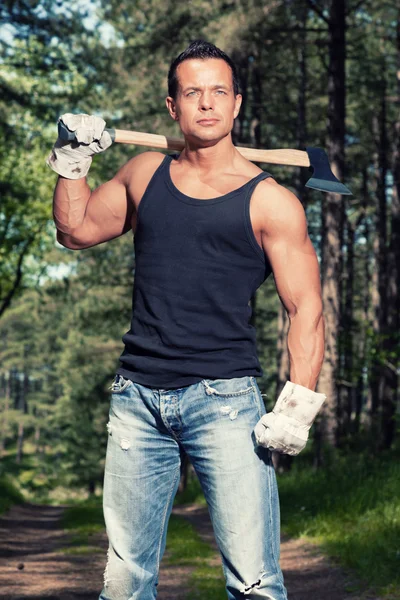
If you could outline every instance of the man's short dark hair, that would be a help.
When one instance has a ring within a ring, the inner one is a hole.
[[[236,96],[239,92],[239,82],[236,67],[231,58],[224,52],[211,43],[200,39],[194,41],[180,54],[174,59],[170,66],[168,74],[168,95],[172,97],[175,101],[179,84],[176,72],[178,65],[184,61],[190,59],[208,59],[215,58],[224,60],[230,67],[232,72],[232,78],[234,94]]]

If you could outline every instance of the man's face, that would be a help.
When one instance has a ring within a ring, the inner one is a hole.
[[[223,59],[188,59],[179,64],[177,71],[177,76],[179,83],[176,101],[167,96],[166,104],[171,115],[179,124],[185,138],[198,142],[204,142],[205,146],[212,145],[230,133],[233,127],[234,120],[239,113],[242,97],[239,93],[235,98],[233,89],[232,72],[228,64]]]

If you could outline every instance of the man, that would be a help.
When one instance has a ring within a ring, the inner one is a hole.
[[[167,525],[179,480],[181,451],[188,453],[204,491],[221,554],[229,600],[246,597],[285,600],[287,596],[279,563],[279,500],[270,450],[296,455],[306,444],[309,429],[326,396],[314,392],[323,359],[324,333],[318,262],[308,235],[304,211],[298,199],[238,152],[232,144],[231,132],[241,104],[235,67],[230,58],[213,45],[197,39],[170,66],[166,104],[172,118],[178,122],[186,143],[179,157],[146,151],[127,162],[114,177],[91,193],[85,178],[93,155],[112,144],[102,119],[85,115],[63,115],[62,120],[75,132],[79,144],[57,141],[47,163],[60,175],[54,193],[54,213],[58,242],[71,249],[88,248],[133,230],[136,262],[131,329],[123,336],[125,347],[113,382],[104,483],[104,513],[109,541],[108,558],[100,600],[153,600],[156,596],[159,566],[165,547]],[[257,357],[254,328],[249,324],[251,296],[273,270],[279,295],[289,315],[290,376],[272,412],[266,415],[256,378],[263,374]]]

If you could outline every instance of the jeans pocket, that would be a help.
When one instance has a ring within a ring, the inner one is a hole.
[[[112,394],[119,394],[121,393],[131,385],[133,385],[133,383],[130,379],[124,378],[121,374],[117,374],[114,379],[112,383],[111,388]]]
[[[246,395],[255,391],[251,377],[247,376],[242,377],[227,379],[203,379],[202,383],[205,388],[206,393],[209,395],[213,394],[217,397],[232,397]]]

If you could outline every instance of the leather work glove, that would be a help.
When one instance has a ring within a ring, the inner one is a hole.
[[[85,177],[90,167],[92,160],[92,156],[105,150],[113,143],[110,134],[104,130],[106,123],[102,118],[85,114],[75,114],[67,113],[58,118],[68,127],[68,129],[75,133],[76,141],[68,141],[57,138],[52,150],[46,161],[46,162],[55,172],[64,177],[70,179],[77,179]]]
[[[258,444],[279,453],[293,455],[299,454],[304,448],[307,442],[310,428],[326,397],[324,393],[317,393],[301,385],[287,381],[279,396],[277,401],[272,411],[262,416],[254,428],[254,433]]]

